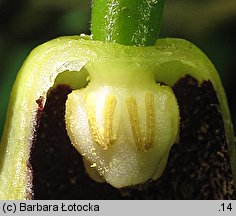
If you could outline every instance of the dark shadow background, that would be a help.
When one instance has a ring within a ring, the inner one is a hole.
[[[17,74],[24,60],[33,48],[42,43],[59,36],[67,35],[71,35],[83,33],[90,34],[90,8],[91,0],[0,0],[0,64],[1,68],[0,73],[0,138],[2,133],[6,111],[11,89]],[[205,52],[212,61],[219,72],[226,91],[234,125],[236,125],[236,96],[235,92],[236,76],[236,0],[166,0],[166,5],[161,33],[161,37],[177,37],[186,39],[192,42]]]

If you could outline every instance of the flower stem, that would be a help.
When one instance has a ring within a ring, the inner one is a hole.
[[[146,46],[154,45],[158,37],[160,29],[160,25],[162,17],[164,5],[164,0],[94,0],[92,7],[91,30],[93,39],[102,41],[111,42],[127,45]]]

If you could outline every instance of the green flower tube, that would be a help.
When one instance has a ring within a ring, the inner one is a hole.
[[[146,1],[140,0],[105,0],[103,1],[94,1],[92,11],[93,9],[92,18],[92,35],[94,40],[98,40],[118,43],[121,44],[128,45],[145,46],[154,45],[157,39],[160,30],[160,26],[163,12],[164,2],[163,0]]]
[[[92,21],[92,36],[71,36],[58,38],[43,44],[34,49],[24,63],[17,77],[12,92],[4,131],[0,148],[0,199],[63,198],[96,199],[96,190],[100,190],[101,199],[125,198],[125,194],[135,199],[132,191],[142,191],[139,198],[144,198],[150,191],[152,199],[233,199],[235,195],[235,187],[236,163],[233,130],[225,94],[217,71],[206,55],[191,43],[182,39],[157,39],[159,33],[164,1],[134,0],[125,1],[95,0],[93,4]],[[58,104],[58,94],[53,103],[50,103],[53,93],[67,89],[62,108]],[[51,123],[59,112],[62,120],[55,127]],[[47,170],[58,170],[48,178],[46,174]],[[71,148],[71,155],[65,156],[67,148]],[[60,148],[60,143],[64,143],[60,154],[56,152]],[[61,133],[65,133],[65,138],[61,139]],[[41,160],[34,155],[42,155]],[[47,113],[51,106],[52,113]],[[45,118],[50,119],[46,124]]]

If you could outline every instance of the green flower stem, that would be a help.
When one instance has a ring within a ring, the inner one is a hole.
[[[164,0],[95,0],[93,3],[91,25],[92,36],[94,40],[98,40],[102,41],[113,42],[125,45],[147,46],[154,45],[159,34],[164,5]]]

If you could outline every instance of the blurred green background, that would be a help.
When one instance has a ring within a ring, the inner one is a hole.
[[[59,36],[67,35],[71,35],[83,33],[90,34],[89,25],[90,27],[91,0],[0,0],[0,63],[1,67],[0,74],[0,138],[2,133],[10,92],[16,76],[24,60],[33,48],[42,43]],[[236,0],[166,0],[166,4],[161,32],[161,37],[178,37],[186,39],[192,42],[205,52],[212,61],[219,72],[226,91],[234,125],[236,125],[236,96],[235,92],[236,76]]]

